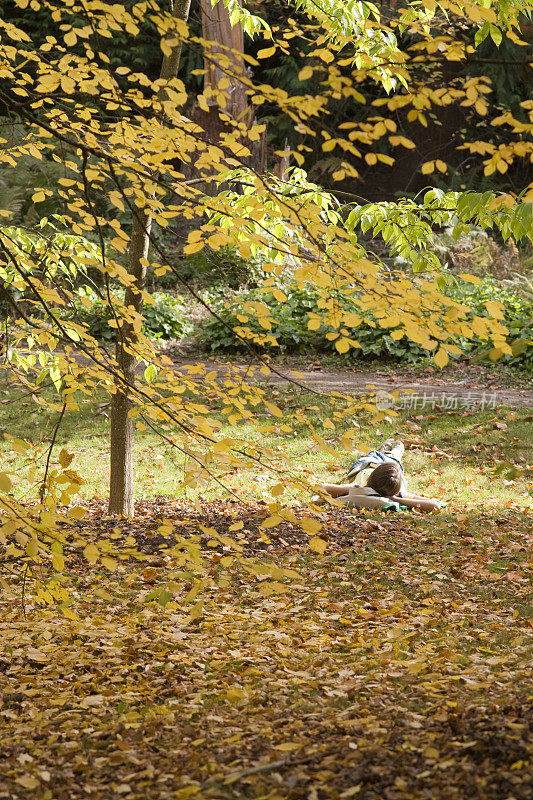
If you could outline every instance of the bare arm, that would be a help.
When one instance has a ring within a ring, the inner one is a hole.
[[[431,512],[441,510],[438,501],[420,496],[411,495],[407,497],[401,497],[395,496],[390,499],[408,508],[416,508],[425,511]]]
[[[350,491],[353,487],[351,484],[323,484],[319,487],[326,493],[335,498],[343,496],[348,495]]]

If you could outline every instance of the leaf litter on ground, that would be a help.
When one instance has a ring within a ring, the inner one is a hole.
[[[76,619],[67,619],[28,600],[23,621],[16,596],[5,593],[1,598],[0,704],[2,770],[0,798],[57,800],[93,797],[172,798],[387,798],[512,798],[527,800],[532,794],[532,723],[530,563],[531,526],[525,509],[442,514],[434,518],[375,515],[337,509],[294,512],[322,522],[323,553],[309,551],[309,535],[288,522],[264,529],[267,506],[245,507],[233,502],[204,503],[201,510],[160,497],[155,503],[140,502],[136,520],[105,519],[102,504],[95,503],[76,525],[94,526],[95,536],[131,543],[146,555],[146,561],[118,560],[113,572],[99,564],[90,571],[80,557]],[[171,537],[156,533],[168,519],[179,536],[197,536],[210,575],[200,594],[183,596],[167,579],[176,573]],[[296,577],[271,582],[236,565],[231,574],[219,570],[228,545],[209,537],[211,529],[242,544],[246,555],[289,569]],[[164,605],[157,601],[159,588],[167,590]]]

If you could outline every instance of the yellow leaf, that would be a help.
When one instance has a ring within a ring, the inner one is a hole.
[[[72,508],[68,510],[68,514],[71,518],[76,519],[81,519],[85,516],[86,512],[86,509],[82,507],[72,507]]]
[[[434,172],[435,166],[435,162],[433,161],[428,161],[423,164],[422,165],[421,170],[422,174],[429,174]]]
[[[54,554],[52,560],[52,565],[54,570],[61,573],[64,569],[65,561],[63,556],[59,554]]]
[[[70,47],[75,45],[77,41],[77,37],[75,32],[71,30],[66,34],[64,38],[64,42],[66,46]]]
[[[326,63],[330,63],[334,60],[334,56],[332,52],[328,49],[321,49],[313,53],[314,56],[318,56],[320,58]]]
[[[319,537],[313,537],[309,542],[310,549],[319,554],[323,554],[327,546],[325,541]]]
[[[177,800],[191,800],[191,798],[196,797],[200,791],[200,787],[188,787],[181,789],[179,789],[173,793],[173,797]]]
[[[287,585],[283,584],[278,581],[264,581],[259,585],[258,590],[259,594],[265,597],[269,597],[273,594],[279,594],[286,593],[289,588]]]
[[[94,590],[94,595],[103,599],[107,601],[111,601],[113,598],[111,594],[108,591],[101,587],[98,587],[98,588]]]
[[[299,520],[299,524],[303,531],[309,534],[316,534],[322,529],[323,525],[317,520],[313,518],[309,517],[304,517],[303,519]]]
[[[359,783],[342,792],[339,796],[342,800],[346,800],[353,797],[361,791],[362,783]]]
[[[96,563],[100,556],[100,552],[98,548],[94,543],[89,543],[84,549],[83,554],[86,559],[90,563]]]
[[[445,163],[442,160],[438,159],[434,162],[436,167],[440,172],[444,173],[447,171],[447,167]]]
[[[435,355],[434,358],[435,363],[441,368],[442,368],[448,363],[449,359],[448,355],[445,349],[444,350],[441,346]]]
[[[202,616],[203,610],[204,600],[200,599],[194,606],[189,616],[188,621],[193,621],[197,619]]]
[[[273,746],[273,749],[283,752],[288,752],[296,750],[301,748],[302,746],[301,744],[293,742],[288,742]]]
[[[102,556],[101,561],[101,563],[104,567],[110,571],[114,571],[115,570],[117,566],[117,562],[115,559],[108,556]]]
[[[475,284],[481,284],[481,279],[478,277],[474,275],[465,273],[460,273],[459,276],[462,280]]]
[[[29,448],[29,444],[22,439],[16,438],[11,441],[11,448],[16,452],[23,455],[26,454]]]
[[[122,211],[126,210],[124,204],[118,192],[109,192],[108,197],[109,201],[120,210]]]
[[[183,249],[183,253],[187,255],[193,254],[202,250],[204,246],[204,242],[200,241],[198,242],[185,245]]]
[[[12,483],[8,475],[4,472],[0,472],[0,491],[4,493],[9,493],[12,487]]]
[[[232,703],[240,703],[248,701],[248,695],[244,690],[239,687],[230,687],[226,692],[226,698]]]
[[[40,786],[40,782],[33,776],[29,774],[26,774],[16,778],[16,783],[29,790],[35,790]]]
[[[61,89],[67,94],[72,94],[76,88],[76,84],[74,80],[67,76],[62,76],[61,81]]]
[[[267,401],[265,401],[265,406],[269,409],[270,413],[277,417],[283,417],[283,412],[275,405]]]
[[[349,341],[345,338],[340,338],[342,339],[338,339],[335,343],[335,347],[340,354],[345,353],[350,350],[350,346]]]
[[[197,96],[197,102],[200,109],[207,113],[209,112],[209,106],[206,99],[205,95],[201,94]]]
[[[498,301],[485,301],[485,306],[487,310],[491,316],[498,319],[504,317],[503,307],[502,303]]]
[[[30,539],[26,546],[26,552],[29,557],[33,559],[37,556],[38,552],[38,544],[34,539]]]
[[[261,528],[267,529],[272,527],[276,527],[278,525],[283,521],[282,517],[277,514],[273,514],[265,519],[261,524]]]
[[[302,68],[298,74],[298,77],[299,81],[303,81],[307,80],[312,77],[313,73],[313,69],[309,66],[304,66],[306,67]]]
[[[267,48],[261,49],[263,50],[258,51],[256,57],[259,59],[269,58],[275,55],[277,49],[274,45],[274,47]]]
[[[70,465],[75,455],[68,453],[65,449],[61,449],[59,456],[59,462],[62,468],[65,469]]]

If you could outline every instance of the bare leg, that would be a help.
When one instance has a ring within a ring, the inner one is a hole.
[[[383,443],[379,449],[379,452],[390,456],[400,462],[401,462],[405,451],[405,447],[402,441],[398,440],[388,439]]]

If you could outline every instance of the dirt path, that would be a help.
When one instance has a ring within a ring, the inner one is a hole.
[[[376,395],[378,402],[384,407],[399,407],[420,408],[431,404],[450,409],[480,406],[495,407],[499,405],[533,408],[533,391],[521,389],[482,387],[464,380],[451,382],[433,377],[426,379],[407,380],[404,375],[387,377],[371,372],[327,372],[305,371],[296,379],[312,389],[328,392],[333,390],[348,394],[360,395],[369,392]],[[271,375],[268,382],[280,384],[286,382],[277,375]]]
[[[382,408],[389,407],[419,409],[430,406],[450,410],[456,409],[493,408],[502,405],[517,408],[533,408],[533,379],[529,389],[523,379],[521,385],[511,386],[507,374],[502,380],[496,368],[472,366],[455,369],[451,372],[423,372],[400,368],[392,374],[381,370],[323,370],[317,362],[311,362],[301,368],[291,363],[280,363],[271,362],[271,375],[265,376],[256,368],[253,378],[268,385],[287,385],[292,381],[297,387],[326,394],[334,391],[354,396],[375,395]],[[242,362],[218,359],[205,359],[200,356],[197,360],[193,358],[174,358],[175,370],[186,372],[188,367],[203,365],[205,371],[188,376],[202,382],[206,373],[214,370],[221,376],[229,372],[240,373],[243,377],[252,373],[250,366]],[[79,356],[80,363],[89,363],[85,356]],[[140,366],[139,373],[145,368]]]
[[[319,368],[292,369],[287,365],[273,365],[271,375],[265,376],[256,370],[254,378],[270,385],[287,385],[291,379],[300,387],[323,393],[335,391],[356,396],[364,394],[375,395],[379,405],[384,408],[390,407],[418,409],[430,406],[451,410],[456,409],[493,408],[501,406],[533,408],[533,390],[520,387],[500,386],[489,371],[438,377],[434,373],[424,377],[418,373],[413,376],[404,370],[392,375],[377,371],[324,371]],[[208,360],[203,362],[207,371],[214,370],[221,374],[229,368],[245,375],[249,368],[243,364],[218,360]],[[193,360],[176,363],[177,369],[184,368]]]

